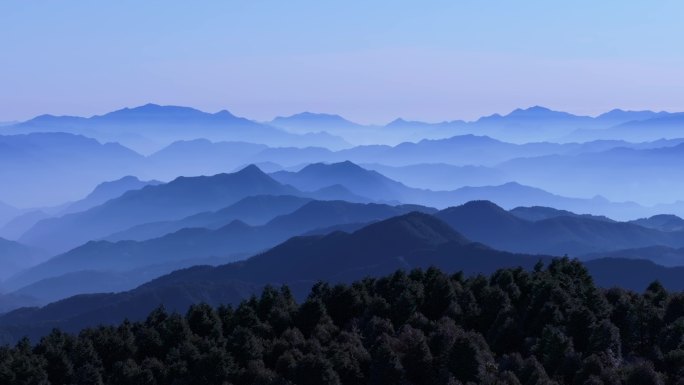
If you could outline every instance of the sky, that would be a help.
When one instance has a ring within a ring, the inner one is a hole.
[[[149,103],[191,106],[211,113],[225,108],[238,115],[260,120],[306,111],[336,113],[362,123],[385,123],[398,117],[432,122],[476,117],[536,105],[592,116],[614,108],[684,111],[684,2],[677,0],[637,1],[628,0],[520,1],[500,0],[419,1],[391,0],[358,1],[298,0],[207,0],[196,2],[165,0],[69,1],[10,0],[0,2],[0,121],[24,120],[43,113],[86,116]]]

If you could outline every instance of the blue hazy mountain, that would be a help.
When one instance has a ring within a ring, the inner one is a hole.
[[[554,111],[539,105],[525,109],[517,109],[506,115],[495,114],[490,116],[482,117],[472,124],[482,134],[494,137],[503,140],[510,140],[516,142],[546,141],[561,137],[580,127],[594,127],[600,124],[592,118],[587,116],[580,116],[558,111]]]
[[[473,201],[463,205],[446,209],[435,215],[470,239],[489,245],[498,249],[516,252],[561,255],[567,254],[574,257],[589,253],[595,252],[660,245],[674,247],[684,247],[684,232],[664,232],[643,227],[632,223],[608,221],[603,218],[596,218],[573,215],[563,215],[532,221],[523,219],[488,201]]]
[[[333,164],[318,163],[309,165],[297,172],[281,171],[271,174],[273,178],[285,184],[291,185],[303,191],[314,191],[332,185],[342,185],[353,193],[379,200],[405,202],[412,200],[411,194],[413,190],[400,183],[390,179],[376,172],[367,170],[351,162],[347,161]],[[418,203],[414,201],[409,203]]]
[[[20,238],[22,234],[32,227],[41,220],[52,217],[53,216],[42,210],[38,209],[39,210],[29,210],[15,217],[0,227],[0,237],[12,240],[16,240]]]
[[[129,191],[119,197],[80,213],[68,214],[58,218],[51,218],[39,222],[21,237],[22,242],[31,245],[38,245],[54,252],[65,251],[91,240],[101,238],[143,223],[180,219],[196,213],[221,209],[251,195],[302,195],[297,189],[279,183],[254,166],[249,166],[238,172],[230,174],[220,174],[208,177],[180,177],[168,183],[154,186],[149,185],[139,190]]]
[[[0,201],[0,226],[3,225],[17,216],[21,214],[21,210]]]
[[[150,165],[155,171],[156,177],[164,179],[172,179],[180,175],[188,176],[211,175],[226,172],[244,164],[261,152],[269,148],[265,145],[241,142],[212,142],[206,139],[197,139],[185,141],[178,141],[173,143],[157,152],[153,153],[149,158]]]
[[[298,133],[311,133],[325,131],[341,137],[351,143],[358,145],[378,144],[393,145],[409,141],[416,141],[424,139],[437,139],[446,138],[458,134],[455,121],[448,124],[433,124],[418,122],[407,122],[399,118],[385,126],[373,125],[365,125],[350,121],[338,115],[304,112],[292,116],[278,117],[267,124]]]
[[[35,307],[43,305],[40,301],[30,296],[18,294],[4,294],[0,293],[0,315],[19,308],[30,307]]]
[[[672,214],[660,214],[645,218],[641,218],[630,222],[637,224],[641,226],[658,230],[663,231],[684,231],[684,219]]]
[[[304,191],[316,189],[328,184],[338,184],[344,186],[351,192],[377,201],[411,203],[440,208],[444,208],[476,200],[488,200],[509,209],[521,206],[544,206],[581,213],[589,213],[621,219],[642,216],[650,210],[635,203],[614,203],[600,197],[589,199],[565,197],[547,192],[541,189],[511,182],[495,186],[463,187],[452,191],[434,191],[409,187],[374,171],[367,170],[349,161],[331,164],[318,163],[307,166],[297,172],[281,171],[271,174],[275,179]]]
[[[538,206],[531,206],[529,207],[519,207],[509,210],[510,213],[519,218],[529,221],[537,221],[559,217],[567,216],[574,217],[580,217],[611,222],[616,222],[608,217],[588,214],[577,214],[570,211],[555,209],[550,207]]]
[[[127,293],[78,296],[38,309],[16,311],[0,317],[0,327],[14,326],[32,329],[40,325],[41,329],[33,330],[34,335],[40,335],[46,328],[59,325],[69,331],[90,324],[115,322],[123,318],[139,319],[162,302],[167,309],[183,311],[191,304],[201,301],[211,303],[236,303],[254,293],[265,284],[290,283],[300,299],[318,279],[337,282],[384,274],[400,268],[439,266],[449,271],[464,269],[468,272],[491,271],[498,265],[532,265],[539,259],[535,257],[527,258],[496,251],[481,245],[471,243],[442,222],[427,214],[412,213],[370,225],[352,234],[340,233],[318,236],[294,238],[262,254],[243,262],[215,267],[197,267],[180,271],[153,281]]]
[[[274,118],[269,124],[273,126],[290,130],[297,132],[336,131],[342,129],[361,128],[361,125],[348,120],[338,115],[330,114],[303,112],[294,115]]]
[[[684,291],[684,284],[681,278],[684,274],[684,267],[680,266],[672,267],[663,266],[648,260],[640,259],[616,258],[600,258],[583,262],[591,273],[593,280],[603,287],[607,288],[616,287],[621,287],[639,292],[643,292],[646,287],[656,280],[666,288],[671,291]]]
[[[552,141],[580,128],[588,128],[607,127],[625,121],[609,122],[602,121],[586,116],[579,116],[559,111],[555,111],[539,106],[534,106],[525,109],[519,108],[507,114],[496,114],[482,117],[472,122],[456,121],[443,122],[434,124],[399,119],[394,121],[387,126],[391,128],[414,128],[433,129],[440,128],[451,133],[451,136],[470,134],[490,136],[497,139],[519,143],[528,142]]]
[[[348,160],[358,163],[377,163],[389,166],[400,166],[441,163],[453,165],[474,165],[495,166],[502,162],[517,158],[550,155],[574,155],[589,152],[604,151],[620,147],[644,149],[674,146],[681,143],[681,140],[658,141],[645,143],[633,143],[616,140],[607,140],[582,143],[558,143],[542,142],[519,144],[504,142],[486,136],[460,135],[444,139],[422,140],[415,142],[405,142],[395,146],[379,145],[366,145],[338,151],[332,151],[321,148],[270,148],[259,153],[250,158],[252,162],[271,161],[287,167],[308,163],[327,162],[337,162]]]
[[[183,312],[193,303],[204,302],[213,305],[230,303],[235,304],[258,292],[266,285],[288,284],[298,299],[302,299],[314,284],[322,280],[335,283],[388,274],[396,270],[435,266],[448,272],[462,271],[467,275],[492,272],[501,267],[519,267],[530,269],[539,260],[548,261],[549,257],[507,253],[495,250],[481,244],[472,242],[435,217],[419,213],[411,213],[372,224],[352,233],[337,232],[325,235],[293,238],[264,253],[244,261],[215,267],[201,266],[177,271],[149,282],[128,292],[116,294],[99,294],[72,297],[41,308],[19,310],[0,316],[0,334],[16,339],[25,334],[35,338],[47,333],[55,326],[67,331],[76,331],[85,326],[143,319],[152,310],[161,304],[168,310]],[[680,277],[684,268],[664,268],[651,262],[605,258],[585,263],[599,286],[608,287],[616,285],[640,291],[656,278],[670,289],[684,288]]]
[[[681,128],[684,121],[684,113],[653,113],[649,117],[647,113],[640,113],[637,119],[622,122],[606,129],[598,130],[579,129],[571,133],[564,138],[565,140],[582,141],[587,141],[599,139],[618,139],[636,142],[641,142],[652,141],[664,138],[673,139],[682,137],[682,132]]]
[[[177,261],[206,258],[214,256],[228,258],[264,250],[297,235],[303,234],[315,229],[350,223],[364,223],[385,219],[417,210],[433,213],[434,209],[411,206],[392,206],[376,204],[358,204],[339,201],[310,201],[291,213],[278,216],[261,226],[250,226],[239,220],[235,220],[217,229],[203,228],[186,228],[162,237],[139,242],[133,241],[94,241],[52,258],[13,277],[3,284],[8,288],[17,289],[41,280],[83,270],[89,270],[109,272],[120,272]]]
[[[677,122],[676,114],[665,112],[612,110],[596,117],[580,116],[539,106],[520,108],[506,114],[495,114],[483,117],[471,122],[457,121],[430,123],[398,119],[385,126],[389,128],[414,129],[421,129],[425,131],[440,129],[449,136],[471,134],[489,136],[500,140],[518,143],[533,142],[587,142],[600,139],[623,140],[638,142],[651,141],[663,138],[678,138],[682,135],[676,130]],[[426,135],[422,138],[433,137]]]
[[[0,237],[4,237],[10,239],[18,239],[27,231],[37,223],[42,220],[53,217],[86,210],[101,204],[111,199],[118,197],[127,191],[141,188],[147,185],[154,185],[162,183],[157,181],[141,181],[135,177],[131,176],[127,176],[115,181],[101,183],[89,194],[83,199],[56,207],[23,210],[21,214],[12,219],[3,226],[0,226]]]
[[[585,142],[601,139],[628,140],[638,142],[657,140],[663,137],[681,137],[681,135],[662,135],[670,128],[672,114],[666,112],[613,110],[595,117],[573,115],[566,112],[556,111],[540,106],[525,108],[519,108],[507,114],[495,114],[483,117],[471,122],[456,121],[431,124],[420,122],[408,122],[401,119],[393,122],[388,126],[405,128],[412,127],[451,129],[452,135],[461,135],[465,134],[486,135],[497,139],[516,143],[553,141],[568,142],[578,141]],[[645,133],[641,135],[621,135],[623,131],[615,126],[637,126],[654,127],[661,125],[661,129],[665,129],[659,135],[652,131],[649,135]]]
[[[128,191],[137,190],[149,185],[158,185],[162,183],[156,180],[146,181],[142,181],[134,176],[126,176],[117,180],[101,183],[89,194],[84,198],[71,204],[63,210],[60,214],[74,213],[87,210],[93,207],[98,206],[112,199],[117,198]]]
[[[24,135],[0,136],[0,171],[0,184],[13,187],[0,189],[0,200],[21,207],[47,206],[60,204],[84,196],[103,180],[111,180],[138,173],[145,161],[144,157],[127,148],[115,143],[102,144],[95,140],[76,135],[61,133],[39,133]]]
[[[148,265],[137,269],[121,271],[107,271],[81,270],[39,280],[6,295],[15,300],[5,305],[5,309],[11,310],[28,306],[40,306],[69,297],[86,293],[119,292],[129,290],[160,276],[167,274],[173,271],[200,265],[214,266],[225,264],[235,259],[235,256],[223,258],[219,257],[195,258],[184,260],[176,260],[155,265]]]
[[[245,198],[232,205],[217,211],[199,213],[174,221],[164,221],[145,223],[110,235],[106,239],[110,241],[129,240],[135,240],[140,241],[159,237],[186,228],[200,228],[217,229],[237,220],[252,226],[262,225],[278,216],[291,213],[312,200],[310,198],[295,196],[256,195]]]
[[[622,123],[641,121],[661,117],[667,117],[670,113],[663,111],[658,112],[647,110],[635,111],[618,109],[614,109],[596,117],[596,120],[605,121],[611,124],[624,124]]]
[[[514,180],[520,183],[531,185],[550,191],[561,191],[569,195],[582,196],[590,192],[603,195],[614,201],[636,201],[648,205],[671,202],[681,199],[679,192],[684,188],[684,182],[679,178],[673,178],[684,166],[684,143],[673,146],[641,149],[629,148],[615,148],[610,150],[572,155],[551,155],[540,157],[518,158],[501,164],[497,167]],[[676,214],[681,212],[670,212]]]
[[[1,238],[0,239],[0,266],[2,267],[0,270],[0,280],[3,280],[16,273],[42,262],[48,256],[45,252],[39,249],[30,247],[17,242]]]
[[[601,252],[587,254],[581,257],[585,259],[615,258],[637,260],[647,260],[660,265],[669,267],[680,266],[684,266],[684,248],[677,248],[665,246],[648,246],[643,247]]]
[[[442,163],[418,164],[403,166],[388,166],[376,163],[374,164],[360,164],[365,169],[376,171],[387,177],[409,186],[435,190],[452,190],[467,186],[487,186],[505,184],[503,183],[512,182],[503,172],[495,168],[480,166],[458,166]]]
[[[280,146],[286,145],[297,146],[309,146],[314,145],[338,148],[349,146],[344,140],[325,133],[301,135],[292,134],[273,127],[236,116],[225,110],[211,114],[187,107],[147,104],[133,108],[126,108],[90,118],[45,115],[8,127],[2,128],[2,132],[20,133],[37,132],[65,132],[83,135],[106,141],[115,141],[142,152],[147,153],[175,141],[202,138],[218,141],[241,141]]]

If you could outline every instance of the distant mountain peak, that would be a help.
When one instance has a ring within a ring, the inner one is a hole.
[[[222,109],[214,114],[214,116],[225,118],[235,118],[236,116],[229,111],[225,109]]]
[[[306,111],[299,113],[288,116],[279,116],[274,119],[324,119],[335,120],[348,121],[340,115],[334,114],[322,113],[318,113]]]
[[[637,121],[650,119],[660,117],[668,116],[670,113],[662,111],[661,112],[657,112],[649,110],[625,110],[617,108],[602,114],[595,118],[599,120],[603,120],[621,122]]]
[[[488,200],[473,200],[463,204],[462,207],[469,208],[487,209],[489,210],[506,211],[504,209],[493,202],[492,202]]]
[[[510,114],[521,113],[542,113],[557,112],[542,106],[536,105],[532,106],[525,109],[521,108],[515,110]]]
[[[189,107],[168,105],[161,105],[152,103],[148,103],[143,105],[134,107],[127,107],[117,110],[108,113],[100,116],[101,118],[106,117],[124,116],[147,115],[160,115],[172,113],[177,114],[179,113],[200,115],[205,113],[199,110]]]
[[[350,121],[339,115],[334,114],[307,112],[303,112],[288,116],[279,116],[273,119],[270,123],[275,126],[290,127],[326,128],[355,127],[361,126],[354,122]]]
[[[357,231],[354,235],[363,235],[370,239],[381,239],[384,237],[390,237],[395,238],[398,242],[411,243],[420,240],[420,242],[432,245],[436,245],[451,242],[456,242],[462,244],[467,244],[471,242],[443,221],[429,214],[418,212],[418,211],[394,217],[372,224]]]
[[[257,165],[253,164],[249,164],[240,170],[235,173],[237,175],[254,175],[270,177],[260,169]]]
[[[542,117],[561,116],[570,117],[575,115],[564,112],[552,110],[543,106],[535,105],[536,106],[529,107],[525,109],[520,108],[516,109],[507,115],[507,117]]]
[[[300,172],[304,173],[314,171],[323,171],[331,173],[360,173],[358,172],[367,173],[372,172],[372,171],[367,170],[351,161],[345,159],[345,161],[333,163],[316,163],[310,164],[303,168]]]
[[[398,125],[409,123],[409,121],[399,117],[388,123],[387,126]]]
[[[497,113],[479,118],[477,122],[514,120],[525,120],[529,119],[533,120],[542,119],[556,119],[560,120],[565,119],[592,119],[588,117],[575,115],[565,112],[553,110],[542,106],[536,105],[526,108],[518,108],[505,115],[502,115]]]

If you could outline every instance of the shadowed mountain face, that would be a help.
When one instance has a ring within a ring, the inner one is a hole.
[[[33,307],[40,306],[41,302],[29,296],[14,294],[0,294],[0,315],[19,308],[26,307]]]
[[[630,223],[609,221],[604,218],[598,218],[573,215],[558,215],[532,221],[525,220],[488,201],[473,201],[461,206],[445,209],[435,215],[469,238],[496,248],[516,252],[552,254],[557,255],[567,254],[575,257],[587,253],[659,245],[678,247],[684,246],[684,232],[662,232]]]
[[[280,146],[309,146],[316,145],[337,148],[348,146],[343,140],[324,133],[313,135],[294,135],[270,126],[235,116],[224,110],[213,114],[186,107],[148,104],[140,107],[128,108],[89,118],[44,115],[22,123],[3,128],[2,132],[15,133],[42,132],[64,132],[84,135],[106,141],[116,141],[145,153],[149,153],[177,140],[189,140],[197,138],[205,138],[217,141],[241,141]]]
[[[129,240],[135,240],[139,241],[154,238],[186,228],[200,228],[217,229],[237,220],[253,226],[264,224],[277,216],[291,213],[312,200],[308,198],[293,196],[281,196],[259,195],[245,198],[230,206],[217,211],[200,213],[175,221],[164,221],[147,223],[135,226],[129,229],[109,235],[106,239],[110,241]]]
[[[86,211],[41,221],[28,231],[21,238],[25,243],[39,245],[52,251],[63,251],[77,246],[90,240],[101,238],[139,224],[157,221],[180,219],[196,213],[221,209],[251,195],[302,195],[296,189],[280,184],[254,166],[250,166],[238,172],[231,174],[221,174],[209,177],[181,177],[167,184],[148,186],[139,190],[130,191],[121,196]]]
[[[516,207],[508,212],[519,218],[530,221],[536,221],[553,218],[566,216],[573,217],[578,217],[603,221],[612,222],[616,222],[611,219],[604,216],[599,216],[588,214],[578,214],[565,210],[560,210],[549,207],[537,206],[530,207]]]
[[[582,258],[588,260],[606,258],[611,258],[637,260],[647,260],[662,266],[671,267],[684,266],[684,248],[676,248],[664,246],[649,246],[645,247],[618,250],[586,254]]]
[[[667,214],[660,214],[647,218],[643,218],[632,221],[631,222],[639,225],[645,227],[663,231],[684,231],[684,219],[681,218],[675,215]]]
[[[433,209],[414,206],[391,206],[375,204],[357,204],[339,201],[311,201],[288,214],[279,216],[260,226],[251,226],[236,220],[216,229],[200,228],[186,228],[162,237],[139,242],[129,241],[122,241],[114,243],[105,241],[90,242],[21,273],[4,283],[8,288],[17,289],[41,280],[83,270],[110,272],[115,271],[119,272],[168,263],[196,259],[201,260],[210,257],[221,257],[235,260],[237,256],[259,252],[295,236],[317,229],[338,225],[354,223],[366,223],[384,219],[416,210],[434,213]]]
[[[684,202],[656,205],[679,199],[684,140],[674,136],[682,115],[644,111],[612,111],[594,119],[536,107],[481,118],[474,122],[457,121],[434,124],[398,120],[386,126],[364,126],[335,115],[304,113],[260,124],[223,111],[212,115],[191,108],[148,105],[90,118],[42,116],[27,122],[0,127],[0,133],[31,133],[0,137],[0,165],[0,186],[0,199],[27,210],[0,204],[0,237],[19,241],[0,240],[2,292],[0,311],[24,304],[41,304],[74,294],[138,288],[122,294],[78,296],[40,309],[21,310],[0,318],[0,324],[33,331],[61,324],[72,330],[94,322],[115,322],[126,316],[139,318],[161,302],[178,311],[197,301],[236,303],[268,284],[289,283],[300,297],[319,279],[340,282],[433,264],[449,271],[488,272],[507,266],[531,267],[536,260],[567,254],[585,260],[600,284],[639,289],[655,278],[662,278],[669,288],[684,288],[675,278],[684,262],[684,220],[672,214],[684,213]],[[147,149],[162,149],[145,157],[117,143],[104,144],[80,135],[118,141]],[[340,136],[376,143],[348,148]],[[565,144],[561,139],[587,134],[593,141]],[[258,162],[273,171],[269,176],[256,167],[237,167]],[[45,262],[38,248],[45,248],[55,257]],[[58,208],[54,205],[87,195],[85,199]],[[416,136],[416,141],[396,144],[395,139]],[[624,140],[645,137],[652,141],[635,143]],[[610,136],[625,131],[634,136]],[[192,267],[200,263],[219,267]],[[645,259],[671,268],[645,263]]]
[[[680,266],[674,267],[665,267],[648,260],[640,259],[612,258],[601,258],[584,262],[591,273],[594,280],[604,288],[618,287],[641,292],[655,281],[659,282],[667,289],[673,291],[680,291],[684,290],[684,283],[681,278],[684,274],[684,267]]]
[[[530,269],[539,260],[547,261],[550,257],[515,254],[498,251],[470,241],[445,223],[431,215],[419,213],[411,213],[372,224],[352,233],[337,232],[325,235],[293,238],[266,252],[244,261],[215,267],[199,266],[174,272],[125,293],[76,296],[41,308],[17,310],[0,317],[0,330],[6,334],[27,334],[34,338],[43,335],[56,326],[68,331],[74,331],[89,325],[120,322],[125,318],[133,320],[141,319],[161,303],[169,310],[183,312],[193,303],[204,302],[214,305],[239,302],[260,290],[267,284],[273,285],[288,284],[299,299],[306,295],[314,283],[323,280],[331,283],[348,282],[362,278],[383,275],[398,269],[426,268],[432,265],[448,272],[462,271],[467,274],[490,273],[501,267],[519,267]],[[669,269],[644,261],[606,258],[587,262],[587,266],[602,287],[616,285],[641,290],[654,279],[660,279],[673,289],[684,287],[680,279],[674,279],[682,268]]]
[[[364,277],[385,274],[400,268],[427,267],[433,265],[452,271],[463,269],[470,273],[492,271],[498,266],[532,266],[539,258],[499,252],[478,244],[473,244],[442,222],[427,214],[411,213],[370,225],[352,234],[340,233],[318,236],[294,238],[267,252],[246,261],[214,268],[205,266],[182,270],[153,281],[127,293],[94,295],[73,297],[40,309],[20,310],[0,317],[0,327],[20,326],[34,335],[40,335],[56,324],[70,331],[90,324],[117,322],[124,318],[139,319],[161,303],[169,309],[183,311],[191,304],[200,301],[211,303],[235,303],[250,295],[267,283],[274,284],[289,283],[300,299],[317,280],[344,282]]]

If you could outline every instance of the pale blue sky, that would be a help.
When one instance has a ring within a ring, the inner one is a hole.
[[[564,1],[496,1],[492,0],[428,1],[377,0],[373,1],[279,0],[211,1],[127,0],[105,1],[10,0],[0,2],[0,121],[25,119],[41,113],[90,115],[149,102],[186,105],[213,112],[224,108],[240,115],[262,120],[302,111],[333,112],[361,122],[383,123],[397,117],[435,121],[473,117],[538,104],[582,114],[595,114],[612,108],[684,110],[684,2],[677,0],[649,1],[586,0]]]

